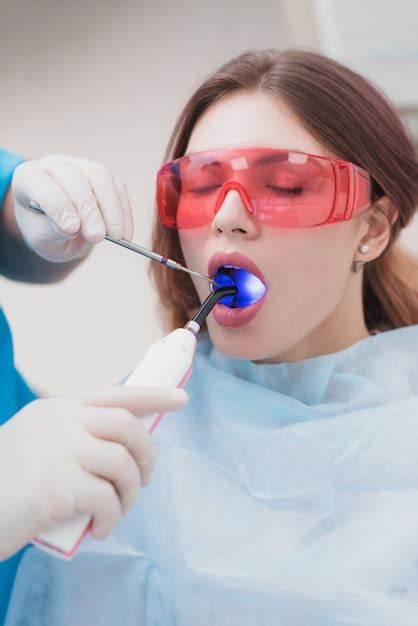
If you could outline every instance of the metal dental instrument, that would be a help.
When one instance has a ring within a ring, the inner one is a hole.
[[[203,279],[216,286],[216,282],[210,278],[186,267],[175,261],[136,244],[134,244],[124,239],[117,240],[106,234],[106,240],[137,253],[150,259],[158,262],[172,269],[185,272]],[[45,213],[37,202],[33,201],[29,201],[28,209],[40,214],[45,214]]]

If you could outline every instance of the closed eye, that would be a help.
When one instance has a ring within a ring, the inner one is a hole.
[[[304,190],[303,187],[283,187],[272,185],[266,185],[266,187],[270,189],[276,193],[280,193],[286,195],[301,195]]]
[[[216,184],[214,185],[208,185],[203,187],[199,187],[189,188],[186,191],[190,193],[202,194],[209,193],[214,190],[220,188],[221,186],[220,184]]]

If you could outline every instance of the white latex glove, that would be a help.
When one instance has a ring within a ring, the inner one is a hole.
[[[102,241],[107,233],[117,239],[124,238],[130,240],[133,234],[133,222],[131,205],[125,186],[106,169],[98,163],[84,159],[55,154],[47,157],[22,163],[15,170],[12,181],[12,189],[16,220],[24,240],[31,249],[44,259],[54,262],[64,262],[76,259],[86,255],[94,243]],[[31,200],[38,203],[46,215],[35,213],[27,208]]]
[[[0,560],[11,556],[37,535],[52,526],[82,512],[93,515],[92,535],[99,539],[106,537],[120,518],[136,500],[140,486],[148,484],[154,463],[154,453],[150,435],[138,417],[180,408],[188,399],[186,392],[179,389],[120,386],[77,399],[63,398],[36,400],[25,407],[0,428]]]

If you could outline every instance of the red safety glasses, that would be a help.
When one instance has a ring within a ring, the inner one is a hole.
[[[323,225],[351,219],[371,206],[371,180],[369,174],[361,168],[347,161],[289,150],[250,147],[218,149],[188,155],[174,160],[163,165],[157,174],[157,202],[159,218],[163,224],[175,229],[186,229],[197,228],[210,224],[231,188],[238,191],[248,211],[254,218],[267,225],[279,228],[304,228]]]

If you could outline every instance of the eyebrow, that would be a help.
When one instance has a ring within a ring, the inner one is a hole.
[[[287,153],[296,151],[291,149],[286,149],[285,154],[281,153],[271,153],[258,158],[253,162],[253,165],[264,165],[280,161],[287,160],[286,152]],[[196,152],[192,152],[186,153],[182,156],[186,157],[191,157],[195,155],[201,153],[198,151]],[[221,166],[221,162],[217,161],[213,161],[210,165],[214,165]]]
[[[253,165],[266,165],[272,163],[278,162],[279,161],[283,161],[288,159],[288,153],[292,151],[287,149],[285,153],[273,153],[265,155],[253,161]]]
[[[253,162],[253,166],[256,165],[269,165],[267,164],[283,161],[288,161],[288,155],[292,153],[301,154],[301,151],[298,151],[289,149],[284,153],[273,153],[265,155],[257,159]],[[307,153],[302,154],[307,154],[307,158],[306,163],[311,168],[315,168],[318,172],[322,172],[325,170],[319,162],[311,155]],[[288,162],[291,163],[291,161]]]
[[[283,152],[271,152],[264,155],[256,159],[252,162],[252,166],[262,166],[274,163],[280,162],[287,161],[289,153],[295,152],[296,153],[300,153],[300,150],[295,150],[288,148],[290,149],[283,149]],[[316,161],[311,157],[313,156],[307,153],[308,155],[308,162],[311,168],[314,167],[320,172],[324,171],[322,166]],[[215,161],[205,164],[204,168],[205,167],[221,167],[222,169],[223,164],[219,161]],[[191,152],[184,155],[186,157],[191,157],[196,154],[199,154],[199,152]]]

